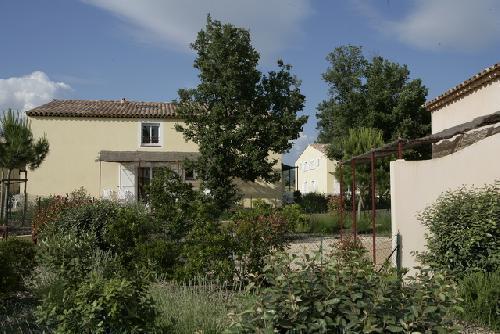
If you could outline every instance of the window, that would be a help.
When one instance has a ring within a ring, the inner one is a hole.
[[[138,179],[138,191],[139,199],[144,200],[146,196],[146,186],[148,186],[155,175],[163,169],[163,167],[141,167],[139,168]]]
[[[313,180],[311,182],[311,190],[312,192],[316,192],[317,188],[316,186],[316,182],[317,181]]]
[[[141,145],[146,146],[160,146],[160,124],[158,123],[142,123],[141,132]]]
[[[310,169],[313,170],[314,170],[315,167],[314,160],[313,158],[311,161],[310,159]]]
[[[192,181],[196,179],[196,173],[194,169],[192,168],[186,168],[184,171],[184,180],[188,181]]]
[[[303,191],[301,192],[306,193],[307,193],[307,181],[304,181],[303,184]]]
[[[305,162],[304,163],[304,171],[308,171],[308,165],[307,161]]]
[[[317,157],[316,163],[316,167],[319,167],[320,163],[320,159],[318,158]]]

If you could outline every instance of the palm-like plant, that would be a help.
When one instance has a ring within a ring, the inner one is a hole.
[[[7,204],[10,196],[10,182],[13,170],[24,170],[27,166],[31,170],[38,168],[48,154],[49,148],[49,143],[45,136],[36,140],[34,139],[29,120],[18,113],[8,109],[0,120],[0,168],[7,169],[6,195],[1,203],[3,216],[1,218],[5,217],[8,206]]]

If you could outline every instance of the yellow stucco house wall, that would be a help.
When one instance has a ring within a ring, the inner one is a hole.
[[[329,159],[326,154],[326,144],[311,144],[305,149],[296,161],[295,164],[297,168],[297,179],[296,181],[300,192],[304,194],[314,192],[324,194],[338,194],[340,190],[340,186],[333,174],[335,170],[337,162]]]
[[[196,187],[199,183],[194,176],[183,170],[182,163],[185,158],[196,159],[198,149],[195,143],[185,141],[181,133],[175,131],[175,125],[183,122],[175,116],[175,107],[169,103],[118,101],[56,100],[27,112],[35,137],[46,136],[50,144],[50,152],[40,168],[30,173],[28,191],[31,196],[46,196],[56,194],[64,195],[82,187],[92,196],[125,200],[136,200],[141,192],[141,184],[154,173],[155,167],[169,167],[178,172],[186,181],[191,183]],[[274,184],[257,182],[253,184],[242,184],[243,202],[248,202],[248,198],[262,198],[280,206],[283,188],[281,182]],[[281,155],[273,155],[278,161],[277,168],[281,168]]]

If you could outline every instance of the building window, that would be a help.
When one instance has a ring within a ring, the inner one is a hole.
[[[304,181],[303,184],[303,189],[302,193],[307,193],[307,181]]]
[[[184,180],[188,181],[192,181],[196,180],[196,173],[194,169],[192,168],[186,168],[184,171]]]
[[[141,130],[141,145],[144,146],[159,146],[160,140],[160,124],[158,123],[142,123]]]
[[[315,166],[314,164],[314,160],[310,160],[310,169],[313,170],[314,170]]]
[[[314,179],[312,182],[311,180],[311,190],[312,192],[316,192],[317,189],[316,182]]]
[[[166,167],[141,167],[139,168],[138,179],[138,195],[140,200],[145,200],[146,196],[146,188],[157,173]]]
[[[320,163],[320,159],[318,157],[316,160],[316,167],[319,167]]]

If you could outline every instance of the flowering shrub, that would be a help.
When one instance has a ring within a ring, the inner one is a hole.
[[[43,199],[39,199],[35,213],[32,222],[32,237],[34,242],[37,241],[40,230],[48,223],[53,222],[58,220],[63,212],[68,209],[81,206],[92,202],[92,198],[88,196],[84,189],[82,188],[73,192],[67,196],[53,196]]]

